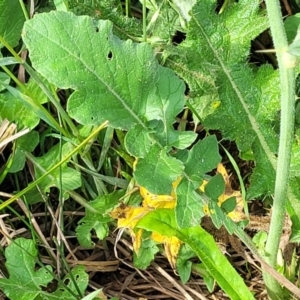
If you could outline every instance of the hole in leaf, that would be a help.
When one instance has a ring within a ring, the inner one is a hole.
[[[178,45],[183,42],[186,38],[186,34],[182,32],[178,31],[177,30],[175,34],[172,38],[172,42],[174,45]]]
[[[185,96],[189,96],[190,92],[190,89],[187,83],[185,81],[185,88],[186,86],[185,91]]]
[[[107,59],[110,60],[112,59],[113,55],[112,51],[109,51],[108,56],[107,54]]]
[[[96,32],[99,32],[99,28],[97,26],[95,29]]]
[[[49,292],[50,293],[54,292],[57,288],[58,284],[57,280],[55,280],[51,281],[50,283],[48,283],[47,287],[42,287],[42,290],[45,291]]]

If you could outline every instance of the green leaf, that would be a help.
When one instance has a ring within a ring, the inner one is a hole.
[[[151,147],[154,143],[154,141],[151,141],[150,134],[150,132],[143,127],[139,123],[132,128],[128,131],[125,137],[125,146],[127,151],[133,156],[137,158],[141,158],[146,156],[146,155],[150,150]]]
[[[0,12],[1,10],[0,19],[0,34],[12,48],[13,47],[17,46],[21,36],[21,32],[25,19],[19,0],[2,0],[0,3]],[[0,48],[4,47],[0,42]]]
[[[260,232],[256,233],[252,239],[253,242],[258,249],[264,251],[264,249],[268,234],[264,231],[258,231]]]
[[[298,27],[298,32],[294,40],[293,41],[289,46],[289,49],[288,51],[291,55],[298,56],[299,58],[300,54],[300,32]]]
[[[202,264],[194,264],[193,267],[193,271],[197,272],[203,279],[209,292],[212,293],[215,287],[215,281],[213,277],[207,272],[206,267]]]
[[[213,200],[217,201],[219,196],[223,194],[225,190],[225,183],[223,178],[221,174],[218,174],[211,178],[205,187],[205,194]]]
[[[42,106],[40,102],[35,99],[32,99],[31,96],[28,96],[17,89],[9,85],[5,85],[3,82],[3,84],[10,93],[17,99],[19,103],[22,108],[28,108],[24,111],[29,111],[29,115],[31,118],[34,114],[35,118],[37,116],[43,120],[58,131],[59,132],[64,131],[61,127],[50,113],[46,110],[44,106]]]
[[[13,65],[20,63],[21,62],[14,57],[2,57],[1,51],[0,53],[0,66]]]
[[[174,132],[172,125],[176,118],[178,114],[182,111],[185,104],[185,99],[184,95],[185,91],[185,86],[183,81],[179,79],[177,75],[176,76],[174,72],[167,68],[164,68],[158,65],[157,70],[157,76],[159,76],[155,82],[156,89],[155,93],[149,94],[147,101],[146,109],[146,113],[148,120],[162,120],[165,127],[163,131],[165,133],[162,137],[166,142],[162,142],[163,146],[171,144],[168,140],[170,132]],[[150,59],[151,57],[147,58]]]
[[[226,214],[230,213],[231,212],[235,209],[236,205],[236,197],[231,197],[227,199],[221,204],[221,209],[223,209]]]
[[[188,157],[185,163],[185,167],[184,172],[185,176],[176,188],[177,201],[176,210],[176,217],[179,227],[187,227],[198,224],[204,214],[203,209],[203,203],[201,195],[197,191],[203,179],[204,174],[214,169],[221,160],[218,149],[218,143],[215,136],[209,136],[198,142],[189,152]]]
[[[197,136],[195,132],[189,131],[174,131],[171,119],[170,120],[166,119],[164,124],[162,121],[156,122],[155,133],[153,136],[158,141],[160,145],[165,146],[172,147],[180,149],[184,149],[190,146],[195,140]]]
[[[142,31],[141,20],[138,18],[132,18],[124,15],[124,11],[122,6],[120,2],[115,2],[115,0],[90,1],[82,0],[68,0],[69,8],[74,14],[79,15],[87,15],[91,16],[96,19],[100,18],[106,20],[108,19],[112,21],[114,25],[114,31],[122,38],[126,39],[129,37],[139,37],[142,35]],[[114,9],[111,8],[114,7]]]
[[[147,188],[151,193],[160,195],[165,194],[171,194],[172,188],[172,183],[182,174],[183,168],[183,164],[178,160],[167,155],[166,150],[161,150],[157,145],[152,147],[145,157],[138,160],[134,174],[136,180],[139,185]]]
[[[0,118],[4,119],[7,118],[10,122],[14,122],[18,124],[18,128],[22,129],[22,128],[26,127],[32,129],[37,126],[38,122],[39,124],[39,119],[37,115],[31,110],[23,105],[21,101],[16,97],[10,93],[8,92],[4,92],[6,93],[0,94]]]
[[[67,166],[67,163],[65,163],[59,168],[54,171],[42,181],[39,185],[42,191],[47,192],[49,188],[54,186],[60,188],[62,183],[62,192],[64,193],[69,190],[74,190],[81,186],[81,176],[80,172],[74,169]],[[42,156],[34,158],[35,162],[35,175],[36,179],[44,175],[45,171],[49,169],[59,162],[60,156],[59,143],[50,149],[47,153]],[[69,152],[75,148],[69,143],[62,144],[62,157],[66,156]],[[61,178],[61,185],[60,182],[60,176]]]
[[[74,300],[74,296],[73,294],[77,295],[78,295],[78,289],[82,295],[83,295],[88,285],[89,279],[89,277],[85,270],[84,266],[78,265],[80,266],[77,266],[71,270],[71,274],[67,274],[59,284],[56,290],[52,293],[51,294],[47,293],[45,298],[48,300],[56,300],[61,299],[70,300]],[[70,290],[74,293],[71,295]],[[75,278],[75,284],[74,282],[73,278],[74,280]],[[65,288],[68,287],[68,289]]]
[[[98,215],[94,214],[93,216],[90,215],[85,217],[81,219],[79,224],[76,229],[76,236],[80,245],[84,247],[89,248],[93,247],[95,245],[93,241],[92,243],[91,236],[91,231],[94,230],[99,240],[102,240],[108,235],[109,231],[108,222],[110,222],[113,220],[109,217],[103,217],[102,215]]]
[[[155,258],[155,254],[159,252],[159,249],[156,244],[149,236],[149,232],[143,232],[142,242],[140,247],[138,253],[134,252],[133,254],[134,266],[137,268],[142,269],[146,269],[154,259]]]
[[[2,85],[1,86],[1,82],[5,82],[3,83],[8,84],[10,83],[10,77],[5,73],[4,72],[0,72],[0,91],[2,91],[6,88]]]
[[[276,117],[275,106],[271,104],[277,101],[276,108],[278,112],[279,104],[278,85],[273,83],[279,80],[278,72],[269,67],[263,67],[256,73],[250,67],[248,63],[251,41],[268,27],[268,20],[263,14],[259,13],[259,0],[232,2],[220,16],[215,11],[215,1],[211,0],[197,1],[192,11],[186,38],[176,49],[182,53],[181,57],[174,56],[167,62],[167,66],[171,66],[188,84],[190,91],[191,102],[197,102],[197,110],[205,128],[221,130],[223,138],[237,141],[236,142],[240,151],[244,152],[252,150],[256,161],[256,165],[259,170],[251,177],[251,193],[251,197],[263,194],[273,193],[276,162],[275,154],[278,147],[278,135],[273,128],[273,121]],[[204,97],[210,100],[199,102]],[[207,114],[207,106],[215,109],[209,109],[209,114]],[[218,105],[214,106],[215,100],[219,101]],[[258,75],[263,81],[256,80]],[[202,102],[205,107],[201,109]],[[264,92],[270,90],[270,94]]]
[[[67,11],[68,11],[68,1],[66,0],[53,0],[54,4],[56,8],[56,10]]]
[[[224,226],[228,232],[229,234],[233,234],[236,230],[236,228],[240,228],[237,224],[233,222],[231,218],[228,217],[222,209],[217,205],[219,204],[213,201],[209,201],[208,204],[209,211],[212,212],[210,215],[212,221],[215,226],[215,227],[219,229],[222,226]],[[241,222],[240,226],[243,226],[243,222]]]
[[[113,220],[107,213],[119,204],[119,200],[124,194],[124,190],[119,190],[107,195],[103,195],[98,197],[94,200],[88,204],[100,213],[96,213],[89,211],[91,210],[86,210],[86,214],[78,223],[76,230],[76,235],[79,242],[83,247],[92,247],[94,244],[91,239],[91,231],[94,230],[98,238],[102,240],[106,237],[109,231],[108,224],[110,222]]]
[[[146,128],[147,120],[159,118],[166,122],[172,117],[172,122],[179,111],[183,110],[184,100],[184,84],[170,69],[165,69],[158,64],[149,45],[145,44],[136,44],[129,41],[124,42],[112,34],[112,24],[108,21],[96,21],[86,16],[77,17],[71,13],[59,11],[36,15],[35,18],[25,23],[23,34],[23,39],[29,50],[34,67],[46,78],[57,86],[63,88],[71,88],[75,90],[68,102],[68,113],[81,124],[99,124],[107,120],[113,128],[128,129],[137,124]]]
[[[55,300],[63,299],[70,300],[74,300],[74,295],[78,295],[78,289],[83,295],[88,285],[88,276],[83,266],[77,266],[71,270],[71,274],[67,274],[59,284],[56,290],[52,293],[45,292],[46,286],[54,278],[50,273],[53,269],[49,266],[36,270],[35,266],[38,253],[32,240],[27,240],[23,238],[18,238],[15,242],[6,248],[5,255],[7,259],[6,266],[10,274],[9,279],[1,278],[0,281],[0,286],[7,296],[12,300],[32,300],[36,299]],[[74,284],[73,278],[75,278],[77,287],[77,289]]]
[[[196,226],[185,229],[180,229],[176,224],[175,216],[173,210],[165,209],[158,209],[147,214],[138,222],[137,227],[145,229],[145,230],[157,232],[166,236],[175,236],[185,243],[188,244],[201,260],[204,265],[211,276],[215,278],[219,285],[227,294],[232,300],[249,299],[254,299],[254,297],[246,286],[243,280],[222,253],[211,235],[199,226]]]
[[[182,283],[185,284],[187,283],[190,278],[192,267],[192,262],[188,260],[183,260],[179,257],[177,260],[176,267]]]
[[[195,225],[200,223],[201,218],[204,216],[203,205],[202,201],[201,196],[196,190],[199,188],[199,184],[192,182],[185,178],[183,178],[178,185],[175,190],[176,194],[177,204],[175,209],[176,213],[176,219],[178,223],[178,226],[183,228]]]
[[[216,137],[212,135],[201,140],[190,150],[188,159],[185,165],[185,172],[191,180],[197,181],[197,182],[201,183],[204,174],[213,170],[221,160],[221,156],[219,155],[218,144]]]
[[[292,223],[293,224],[292,229],[292,233],[290,239],[291,242],[295,243],[295,242],[299,243],[300,241],[300,220],[297,213],[299,210],[294,210],[297,209],[297,206],[292,206],[289,202],[287,205],[287,210],[291,217]],[[299,177],[295,177],[290,179],[290,188],[289,192],[288,197],[297,203],[299,203],[299,198],[294,196],[294,195],[298,195],[300,188],[300,179]],[[292,213],[290,212],[296,212],[296,213]],[[292,200],[291,203],[293,203]]]
[[[174,131],[172,125],[178,113],[183,109],[185,101],[184,94],[185,87],[183,83],[171,70],[161,67],[157,62],[149,45],[145,44],[135,44],[130,41],[124,42],[112,34],[112,24],[106,21],[95,21],[87,17],[77,17],[69,13],[54,12],[43,15],[39,15],[25,24],[24,39],[31,53],[31,59],[35,68],[51,82],[62,88],[72,88],[76,90],[68,100],[68,112],[79,122],[85,124],[97,124],[108,119],[112,127],[126,129],[137,126],[129,132],[126,142],[129,152],[138,156],[144,156],[152,143],[158,142],[160,147],[169,146],[186,147],[192,143],[197,136],[193,133],[183,133]],[[166,191],[166,184],[170,192],[172,183],[180,173],[181,169],[180,162],[167,157],[166,153],[160,156],[162,170],[158,170],[153,177],[150,169],[142,175],[143,179],[138,175],[145,164],[141,160],[136,169],[137,182],[153,192],[151,185],[145,181],[154,177],[153,185],[156,182],[165,182],[165,186],[156,188],[155,191]],[[146,133],[140,134],[142,130],[147,130],[148,121],[158,120],[162,122],[156,122],[159,134],[149,141]],[[132,139],[134,135],[139,136],[137,145],[145,144],[144,149],[137,150],[137,146],[133,147]],[[154,158],[151,152],[145,159],[150,165],[154,165]],[[167,167],[174,171],[174,175],[169,176],[163,168]],[[44,43],[51,44],[52,49],[50,53]],[[93,53],[97,60],[92,59]],[[74,33],[73,27],[78,28]],[[46,56],[47,60],[41,58]],[[98,95],[102,95],[100,100]]]
[[[50,266],[43,268],[36,269],[36,260],[38,252],[33,241],[22,238],[18,238],[9,246],[5,250],[6,263],[5,264],[9,274],[9,278],[0,278],[0,286],[10,300],[26,300],[35,299],[41,291],[41,286],[46,287],[47,285],[53,278],[51,274],[52,270]]]
[[[60,88],[71,88],[75,90],[69,99],[67,109],[70,115],[82,124],[99,124],[108,119],[112,127],[130,131],[126,140],[126,146],[129,152],[143,158],[137,164],[135,173],[137,182],[153,193],[171,192],[171,184],[181,173],[183,167],[181,163],[175,159],[168,157],[167,152],[173,147],[184,148],[188,146],[195,140],[196,136],[195,132],[179,132],[174,130],[172,125],[176,117],[182,110],[185,104],[185,85],[170,69],[164,68],[158,64],[149,45],[143,43],[137,44],[130,41],[122,41],[112,34],[112,24],[107,21],[96,21],[86,16],[78,17],[66,12],[53,12],[37,15],[25,24],[23,38],[30,52],[32,64],[48,80]],[[138,137],[137,144],[133,145],[134,134]],[[148,151],[153,144],[155,150]],[[155,169],[154,174],[151,167]]]
[[[297,14],[290,16],[289,16],[285,19],[284,24],[285,29],[289,43],[291,43],[294,39],[296,37],[297,33],[300,23],[300,13],[297,13]]]
[[[21,137],[17,140],[17,145],[14,157],[13,163],[9,169],[10,174],[11,173],[15,173],[23,169],[25,165],[26,157],[25,152],[32,152],[38,144],[39,142],[39,135],[37,131],[32,130],[32,131]]]
[[[165,120],[168,125],[166,128],[164,122],[162,121],[155,120],[149,123],[149,130],[145,129],[142,125],[137,125],[129,130],[125,138],[125,146],[128,152],[135,157],[144,157],[149,151],[151,147],[157,142],[162,147],[167,146],[169,150],[172,147],[179,149],[184,149],[190,146],[194,141],[197,135],[193,132],[189,131],[180,132],[182,131],[175,131],[172,126],[172,118]],[[154,112],[153,116],[154,118],[156,114]]]
[[[36,81],[30,77],[30,78],[27,84],[26,85],[26,94],[31,97],[37,102],[41,104],[47,103],[49,101],[46,94],[44,92]],[[44,83],[45,87],[46,87],[50,90],[51,90],[51,86],[47,81],[44,77],[43,79],[39,74],[35,74],[40,78],[40,81]]]
[[[185,20],[189,21],[191,17],[190,17],[189,13],[193,6],[195,5],[196,1],[197,0],[190,0],[182,1],[178,0],[174,0],[172,1],[178,10],[180,14]]]
[[[189,259],[194,257],[196,256],[195,254],[190,248],[187,244],[185,244],[181,246],[176,263],[176,267],[179,274],[181,280],[184,285],[189,279],[191,274],[192,268],[192,263]]]
[[[35,185],[34,187],[32,187],[28,192],[27,191],[25,195],[26,199],[30,205],[31,204],[38,203],[42,201],[41,197],[40,190],[39,191]]]
[[[112,24],[108,21],[96,21],[89,17],[85,16],[78,17],[71,13],[56,11],[45,14],[39,14],[33,19],[25,23],[23,34],[23,39],[31,54],[31,59],[34,66],[42,75],[57,86],[63,88],[71,88],[75,90],[68,102],[68,110],[70,115],[82,124],[99,124],[109,119],[110,126],[127,129],[136,124],[144,124],[145,101],[155,88],[156,74],[158,68],[150,48],[145,44],[134,44],[130,41],[124,42],[112,35]],[[148,61],[148,66],[144,65],[143,61]],[[48,51],[49,47],[53,50]]]

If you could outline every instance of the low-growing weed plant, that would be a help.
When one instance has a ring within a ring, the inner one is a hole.
[[[0,281],[0,286],[9,299],[100,299],[106,296],[100,291],[87,293],[88,275],[83,266],[70,267],[65,258],[67,226],[63,211],[71,210],[84,212],[73,233],[79,246],[92,248],[118,227],[120,236],[124,232],[132,238],[134,266],[146,269],[159,251],[164,253],[183,283],[188,282],[192,268],[191,257],[198,257],[208,290],[213,291],[215,281],[231,299],[256,299],[245,282],[221,251],[213,236],[201,226],[202,218],[210,218],[216,228],[225,227],[230,235],[234,234],[244,243],[261,265],[269,299],[287,299],[300,294],[296,281],[297,265],[295,255],[289,277],[278,265],[278,250],[285,216],[292,220],[291,242],[298,242],[300,225],[299,178],[300,155],[296,97],[299,47],[298,18],[294,15],[283,23],[279,1],[269,0],[263,4],[257,0],[224,1],[204,0],[178,1],[173,0],[141,1],[93,0],[33,1],[27,4],[20,0],[0,0],[0,121],[4,124],[0,133],[0,150],[5,159],[0,176],[1,186],[14,182],[8,194],[1,188],[1,210],[17,216],[30,233],[31,239],[20,238],[12,239],[7,231],[0,230],[8,242],[4,252],[7,273]],[[266,241],[259,250],[243,229],[249,220],[248,202],[255,199],[267,199],[272,202],[270,229]],[[50,244],[34,224],[30,210],[43,204],[53,218],[58,234]],[[269,51],[272,62],[259,65],[250,62],[251,42],[264,32],[272,36],[274,49]],[[252,168],[244,179],[232,153],[221,147],[221,140],[235,142],[239,159],[251,163]],[[238,179],[238,189],[233,188],[221,154],[225,152]],[[60,260],[56,271],[50,263],[43,263],[37,250],[42,245],[52,260]],[[23,204],[25,215],[15,208],[16,201]],[[45,288],[53,281],[57,282],[56,288],[50,292]],[[51,193],[56,191],[56,204],[51,203]]]

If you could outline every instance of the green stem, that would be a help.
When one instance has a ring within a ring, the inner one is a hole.
[[[146,0],[143,0],[142,9],[143,25],[143,41],[146,42],[147,42],[146,26],[147,25],[146,22]]]
[[[24,2],[21,0],[19,0],[20,5],[22,9],[24,16],[26,20],[29,20],[28,12],[27,12]]]
[[[279,0],[265,0],[266,4],[272,36],[277,55],[280,75],[281,97],[281,113],[280,136],[276,176],[274,199],[270,228],[266,245],[266,260],[272,267],[276,268],[277,257],[286,209],[288,183],[294,127],[295,107],[295,79],[294,70],[296,58],[288,53],[288,44],[282,18],[280,4]],[[282,288],[276,280],[265,271],[263,274],[268,293],[270,299],[282,299]]]

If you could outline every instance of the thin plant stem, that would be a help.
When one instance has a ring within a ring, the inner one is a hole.
[[[21,0],[19,0],[20,5],[22,9],[24,16],[26,20],[29,20],[28,12],[27,12],[24,2]]]
[[[130,0],[126,0],[125,3],[125,13],[127,17],[131,17],[130,10],[131,3]]]
[[[143,24],[143,41],[146,42],[147,42],[146,27],[147,24],[146,23],[147,19],[146,21],[146,0],[143,0],[142,10]]]
[[[276,268],[277,257],[286,209],[289,173],[294,128],[295,106],[295,81],[294,70],[296,58],[288,53],[288,44],[283,24],[279,0],[265,0],[266,4],[272,36],[277,56],[280,75],[281,99],[281,112],[280,135],[276,175],[274,199],[269,232],[265,250],[266,252],[266,260],[272,267]],[[283,292],[281,287],[277,281],[265,271],[263,275],[268,292],[269,299],[282,299]]]

